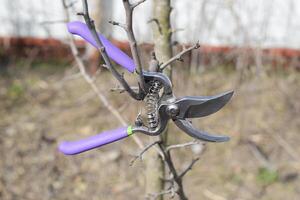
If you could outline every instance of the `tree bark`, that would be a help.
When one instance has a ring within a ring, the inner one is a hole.
[[[153,0],[153,21],[152,26],[154,42],[154,50],[156,54],[157,59],[161,62],[165,62],[169,60],[172,56],[171,39],[171,34],[172,34],[170,22],[171,4],[170,0]],[[146,194],[158,194],[164,190],[165,164],[163,161],[158,152],[156,148],[152,148],[147,152],[146,161]],[[162,145],[166,146],[167,142],[168,128],[159,136],[151,138],[151,142],[158,140],[162,142]],[[163,71],[172,79],[172,70],[171,65]],[[162,195],[155,199],[163,200],[163,196]]]
[[[161,62],[165,62],[171,58],[172,56],[172,50],[171,43],[172,31],[170,21],[170,16],[172,8],[171,5],[171,1],[169,0],[154,0],[153,7],[153,16],[156,23],[152,23],[153,36],[154,40],[154,50],[156,54],[157,59]],[[172,66],[169,66],[168,68],[164,70],[164,74],[165,72],[172,80]]]

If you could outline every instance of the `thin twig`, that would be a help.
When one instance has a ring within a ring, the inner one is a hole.
[[[171,145],[167,147],[166,146],[166,151],[168,151],[178,148],[182,148],[195,145],[199,144],[199,141],[195,140],[187,143],[180,144],[172,145]]]
[[[131,7],[134,8],[135,8],[146,1],[147,0],[141,0],[137,2],[132,4]]]
[[[142,157],[145,152],[146,152],[152,147],[160,142],[161,141],[155,141],[153,142],[148,145],[143,149],[142,150],[142,151],[131,160],[130,165],[131,167],[137,159],[143,160],[142,159]]]
[[[195,49],[198,49],[200,46],[198,42],[197,43],[189,48],[185,49],[184,50],[173,57],[165,63],[161,65],[160,70],[162,71],[168,66],[172,63],[177,60],[182,60],[182,56],[191,51]]]
[[[148,199],[155,200],[161,196],[168,194],[171,194],[171,196],[175,196],[174,195],[175,192],[173,187],[169,188],[171,189],[164,190],[158,193],[152,193],[147,195],[146,199]]]
[[[68,22],[65,20],[53,20],[51,21],[43,21],[38,24],[42,25],[46,25],[57,24],[64,24]]]
[[[183,178],[186,174],[188,171],[192,170],[192,168],[196,162],[200,160],[200,157],[196,157],[198,158],[193,159],[187,168],[184,170],[179,174],[179,178]]]
[[[111,20],[110,19],[109,23],[115,26],[118,26],[124,29],[125,30],[127,30],[126,25],[127,24],[122,24],[122,23]]]
[[[79,54],[78,50],[75,44],[75,40],[73,36],[69,34],[69,39],[70,43],[69,43],[71,50],[72,53],[80,71],[85,80],[90,86],[102,103],[118,120],[123,126],[126,126],[127,124],[125,120],[121,115],[106,98],[96,85],[95,83],[86,72],[85,69],[84,63],[80,57]],[[70,21],[70,18],[68,8],[66,4],[66,0],[62,0],[63,8],[64,8],[65,16],[67,21]],[[136,143],[140,148],[143,148],[144,146],[141,140],[134,135],[132,137]]]

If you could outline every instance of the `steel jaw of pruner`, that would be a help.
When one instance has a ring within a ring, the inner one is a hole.
[[[207,116],[212,114],[218,111],[227,104],[233,95],[233,91],[228,92],[213,96],[187,96],[180,98],[175,98],[172,92],[172,86],[167,76],[161,73],[151,72],[145,72],[145,82],[153,82],[154,80],[161,81],[163,88],[163,92],[158,103],[158,124],[156,128],[152,129],[148,127],[142,126],[134,126],[132,129],[133,132],[141,132],[148,135],[158,135],[162,133],[166,127],[169,120],[172,119],[176,126],[189,135],[194,138],[209,142],[224,142],[230,139],[228,136],[212,135],[204,131],[199,130],[193,127],[191,123],[188,119],[193,118],[198,118]]]

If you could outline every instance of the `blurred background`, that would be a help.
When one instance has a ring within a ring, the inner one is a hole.
[[[276,200],[286,199],[293,200],[300,200],[300,183],[299,179],[300,167],[300,89],[300,2],[296,0],[172,0],[171,24],[173,28],[172,45],[174,55],[185,47],[199,41],[202,47],[184,56],[184,62],[175,63],[173,75],[174,88],[176,96],[196,95],[212,95],[234,89],[235,95],[229,105],[217,113],[206,118],[194,121],[194,125],[207,131],[225,134],[231,136],[231,141],[223,144],[207,144],[200,160],[184,180],[185,189],[190,199],[233,200],[251,200],[255,199]],[[130,139],[73,157],[67,157],[57,152],[57,142],[67,139],[83,138],[121,125],[100,101],[80,74],[68,45],[64,11],[60,0],[21,1],[17,0],[0,0],[0,149],[0,199],[6,200],[25,199],[144,199],[145,167],[143,162],[137,161],[132,167],[129,162],[138,151],[138,146]],[[108,71],[100,67],[101,59],[93,49],[78,38],[76,44],[87,67],[87,72],[95,78],[95,82],[101,92],[128,122],[132,122],[143,105],[132,100],[125,94],[109,91],[118,84]],[[107,20],[123,21],[125,16],[121,0],[90,0],[90,10],[99,30],[103,33],[125,52],[130,54],[125,32],[109,24]],[[153,45],[151,26],[149,22],[152,18],[152,1],[148,0],[137,8],[134,17],[134,28],[145,66],[149,60]],[[185,168],[198,149],[177,149],[173,156],[179,169]],[[190,138],[171,124],[170,129],[170,142],[175,143],[188,142]],[[82,10],[80,1],[68,1],[71,5],[71,20],[81,19],[75,14]],[[134,84],[137,78],[125,72],[125,77]],[[147,144],[147,137],[138,135]]]

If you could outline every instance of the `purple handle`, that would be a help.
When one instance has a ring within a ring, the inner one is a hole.
[[[117,63],[125,68],[130,72],[133,73],[135,68],[135,65],[132,59],[126,54],[114,45],[102,35],[98,33],[99,38],[105,48],[106,51],[109,57]],[[76,35],[80,36],[89,43],[93,45],[93,46],[97,48],[98,46],[91,33],[86,24],[83,23],[79,21],[75,21],[73,22],[69,22],[67,25],[68,31],[73,34]]]
[[[113,130],[103,132],[94,136],[88,137],[88,138],[77,141],[68,142],[64,142],[60,143],[59,147],[59,151],[67,155],[72,155],[81,153],[101,146],[120,140],[127,137],[132,134],[132,130],[130,125],[129,127],[124,127]]]

